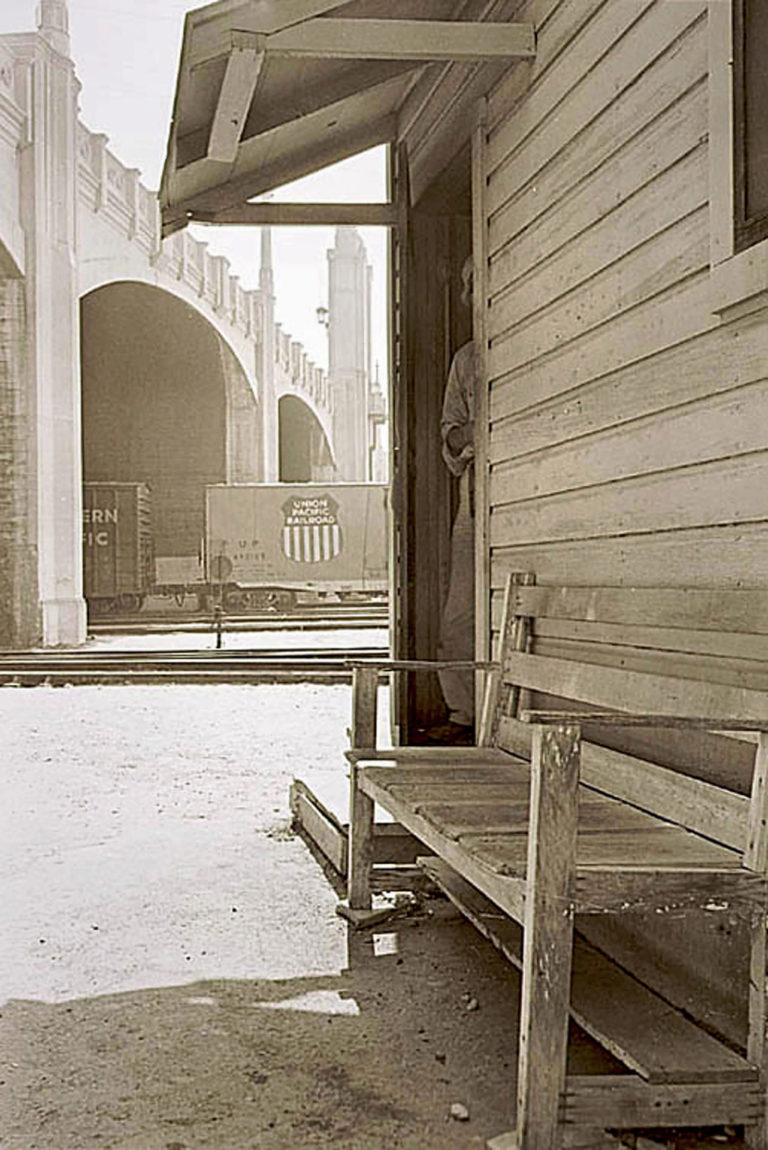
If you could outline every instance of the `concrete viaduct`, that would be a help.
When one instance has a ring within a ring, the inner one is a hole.
[[[226,262],[183,230],[161,243],[157,197],[107,148],[107,138],[82,125],[77,110],[79,86],[69,50],[66,4],[61,0],[41,0],[35,33],[0,36],[0,646],[77,644],[85,639],[86,613],[82,590],[82,480],[149,481],[157,492],[157,510],[169,539],[183,549],[185,524],[174,520],[193,483],[365,478],[336,463],[344,456],[334,412],[342,406],[327,376],[275,322],[269,236],[263,232],[259,288],[246,292]]]

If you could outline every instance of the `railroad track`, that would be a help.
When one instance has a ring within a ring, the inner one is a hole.
[[[222,627],[223,633],[271,630],[318,630],[380,627],[386,626],[389,617],[386,605],[371,607],[341,607],[334,605],[321,607],[312,605],[286,613],[268,612],[225,616]],[[153,613],[132,616],[98,617],[89,622],[88,631],[93,635],[180,633],[213,632],[216,624],[210,615],[170,614]]]
[[[369,647],[316,650],[275,650],[122,652],[57,651],[0,653],[0,686],[5,686],[139,684],[192,684],[199,683],[248,684],[273,682],[350,682],[352,676],[350,662],[381,659],[386,653],[381,647]]]

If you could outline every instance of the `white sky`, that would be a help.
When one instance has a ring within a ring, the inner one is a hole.
[[[194,0],[69,0],[72,53],[81,85],[81,117],[89,129],[107,134],[110,148],[126,166],[139,168],[146,187],[158,188],[165,153],[185,12],[201,5]],[[273,247],[278,319],[293,337],[302,341],[315,362],[327,367],[326,331],[317,324],[316,307],[327,304],[327,249],[333,245],[333,228],[302,228],[273,229]],[[293,187],[289,198],[374,201],[385,198],[385,149],[376,149],[349,162],[349,167],[319,174]],[[207,242],[214,253],[226,255],[244,287],[255,287],[258,280],[260,229],[246,228],[194,227],[193,234]],[[373,359],[380,363],[382,381],[387,375],[386,292],[386,236],[383,228],[360,229],[373,267],[374,313]],[[35,0],[0,0],[0,33],[32,31],[35,27]]]

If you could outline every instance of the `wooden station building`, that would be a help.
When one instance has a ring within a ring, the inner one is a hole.
[[[534,572],[537,584],[768,590],[768,121],[764,116],[768,5],[754,0],[302,0],[223,0],[188,14],[161,199],[166,234],[194,220],[227,223],[351,222],[391,227],[394,656],[425,659],[435,655],[455,493],[440,456],[438,422],[451,355],[472,334],[482,352],[476,430],[476,655],[488,659],[498,630],[503,585],[509,571]],[[714,634],[682,648],[668,628],[614,622],[586,644],[579,624],[549,621],[536,634],[537,649],[548,655],[760,690],[768,688],[768,628],[757,618],[753,633],[727,643]],[[386,205],[251,203],[258,194],[382,142],[391,145],[391,198]],[[697,773],[746,793],[753,747],[703,734],[621,730],[606,735],[620,750],[646,754],[688,774],[695,744]],[[639,919],[621,945],[634,955],[676,948],[679,985],[716,985],[718,1028],[728,1031],[729,971],[738,943],[719,928],[720,938],[681,935],[666,921],[663,940]],[[398,700],[402,740],[438,713],[437,687],[425,676]],[[460,268],[471,251],[475,265],[473,314],[460,307]]]

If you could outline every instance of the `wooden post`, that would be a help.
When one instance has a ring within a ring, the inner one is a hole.
[[[355,667],[353,673],[351,748],[371,748],[376,746],[377,699],[379,676],[378,668],[373,667]]]
[[[489,657],[490,637],[490,510],[489,487],[489,407],[487,355],[488,246],[487,192],[487,101],[484,96],[478,103],[472,141],[471,179],[472,183],[473,332],[478,368],[475,399],[474,526],[475,570],[475,659],[485,660]],[[480,716],[484,702],[479,682],[475,676],[476,713]]]
[[[744,866],[765,874],[768,865],[768,732],[760,731],[758,737],[758,742],[755,755],[749,812],[747,841],[744,856]]]
[[[370,879],[373,856],[373,830],[374,802],[360,790],[358,783],[360,768],[356,763],[351,766],[350,783],[350,815],[348,861],[348,902],[350,908],[358,910],[369,910],[371,906],[371,888]]]
[[[359,789],[358,781],[360,769],[356,763],[351,766],[350,781],[350,814],[348,860],[348,901],[351,909],[369,910],[371,906],[370,872],[373,859],[373,827],[374,805],[372,800]],[[353,674],[353,696],[351,740],[353,748],[371,748],[376,746],[377,700],[379,673],[377,667],[355,667]]]
[[[534,728],[526,893],[517,1120],[517,1145],[525,1150],[556,1150],[563,1142],[558,1120],[565,1079],[572,955],[573,922],[572,879],[575,863],[580,757],[580,727],[573,724]]]

